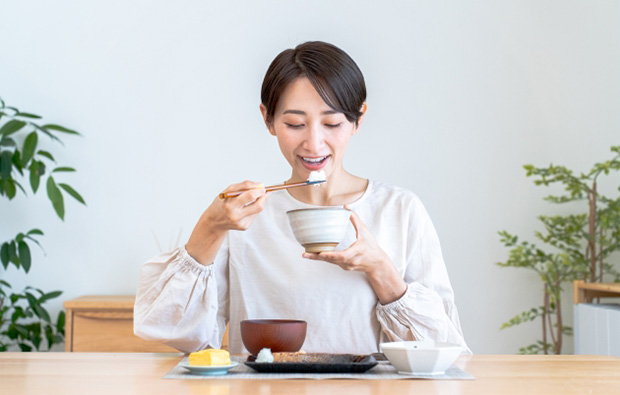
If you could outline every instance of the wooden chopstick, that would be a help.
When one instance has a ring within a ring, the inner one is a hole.
[[[291,188],[318,184],[326,182],[326,180],[320,180],[318,181],[307,181],[294,183],[282,184],[274,185],[265,187],[266,192],[274,191],[278,190]],[[222,193],[220,193],[219,196],[222,199],[230,198],[231,197],[235,197],[248,190],[241,190],[237,191]]]

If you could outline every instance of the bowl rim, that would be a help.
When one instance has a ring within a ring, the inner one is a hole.
[[[271,325],[276,324],[280,325],[285,324],[283,325],[292,324],[307,324],[306,320],[286,319],[247,319],[241,321],[240,325],[246,324],[250,324]]]
[[[305,208],[290,210],[285,213],[287,214],[296,212],[307,211],[347,211],[352,212],[352,210],[341,207],[325,207],[323,208]]]
[[[433,350],[455,350],[457,349],[462,351],[463,347],[455,343],[444,342],[428,341],[398,341],[396,342],[390,342],[380,343],[381,350],[386,348],[390,350],[418,351]],[[432,347],[412,348],[406,346],[409,344],[430,344],[431,342],[435,345]]]

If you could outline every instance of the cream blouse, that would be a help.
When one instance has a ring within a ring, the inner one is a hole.
[[[307,334],[303,348],[306,352],[355,353],[364,354],[378,352],[379,342],[406,340],[430,340],[462,344],[465,353],[470,353],[463,338],[453,294],[436,232],[427,213],[418,197],[409,190],[370,180],[367,190],[360,199],[349,205],[359,216],[388,255],[409,287],[400,299],[386,305],[380,304],[365,275],[360,272],[344,270],[330,263],[302,258],[303,248],[295,239],[285,211],[314,206],[297,201],[285,190],[274,192],[267,200],[264,208],[247,231],[230,231],[212,264],[205,266],[198,263],[182,247],[149,260],[142,266],[134,311],[134,333],[144,339],[159,341],[184,352],[191,352],[209,347],[220,348],[226,324],[230,322],[229,349],[232,353],[247,353],[240,338],[240,320],[261,318],[300,319],[307,321]],[[354,227],[350,225],[345,238],[336,249],[343,250],[356,240]]]

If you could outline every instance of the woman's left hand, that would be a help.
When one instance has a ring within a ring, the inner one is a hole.
[[[407,289],[407,285],[397,271],[390,258],[381,248],[369,230],[357,215],[352,211],[351,221],[356,231],[357,239],[350,247],[342,251],[329,251],[318,253],[304,253],[302,257],[314,260],[320,260],[335,264],[348,271],[360,271],[365,273],[381,304],[387,304],[399,299],[404,295]]]
[[[321,260],[335,264],[348,271],[360,271],[370,275],[378,271],[383,271],[388,265],[391,266],[391,261],[388,255],[382,250],[369,230],[356,213],[352,212],[350,219],[356,231],[356,238],[358,239],[345,250],[341,251],[327,251],[319,253],[304,253],[302,257],[314,260]]]

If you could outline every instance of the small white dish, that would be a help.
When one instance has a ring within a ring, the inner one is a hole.
[[[397,370],[399,374],[412,375],[436,375],[443,374],[454,362],[462,352],[462,347],[456,344],[427,341],[405,341],[399,342],[381,343],[380,348],[390,362]]]
[[[220,375],[227,374],[229,370],[237,366],[238,362],[232,360],[230,365],[212,366],[189,365],[189,362],[183,361],[179,363],[180,366],[189,370],[191,374],[210,375]]]

